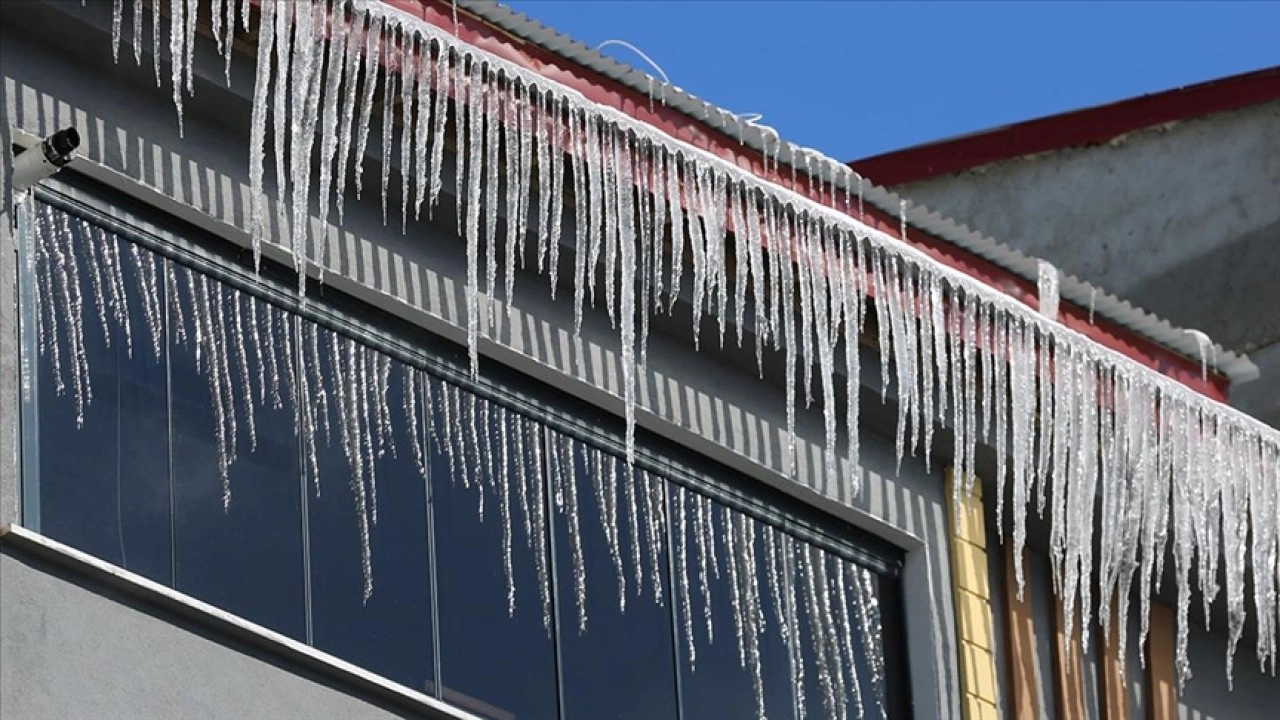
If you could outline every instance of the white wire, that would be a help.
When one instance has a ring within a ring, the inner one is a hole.
[[[664,83],[668,85],[672,84],[669,78],[663,69],[648,55],[630,42],[619,39],[607,39],[594,48],[598,51],[610,45],[618,45],[629,49],[648,63],[652,68],[656,70],[661,77]]]

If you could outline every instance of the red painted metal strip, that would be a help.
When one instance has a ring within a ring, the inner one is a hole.
[[[849,163],[850,167],[880,185],[890,187],[958,172],[1003,160],[1071,147],[1102,144],[1124,134],[1167,123],[1209,115],[1280,99],[1280,66],[1100,106],[1027,121],[967,136],[887,153]]]

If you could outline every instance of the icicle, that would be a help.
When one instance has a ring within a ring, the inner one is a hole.
[[[132,41],[133,53],[136,65],[141,66],[142,62],[142,41],[143,19],[143,4],[142,0],[133,0],[132,11]]]
[[[852,602],[846,582],[846,576],[852,567],[849,563],[843,562],[837,558],[831,558],[833,569],[835,597],[833,623],[838,623],[838,648],[837,652],[838,666],[837,671],[848,670],[847,680],[851,698],[857,717],[863,719],[866,715],[866,707],[859,677],[856,655],[859,647],[854,639],[851,607]]]
[[[548,242],[550,247],[549,266],[549,282],[551,289],[551,299],[555,300],[558,281],[558,269],[563,217],[564,183],[563,135],[558,125],[566,115],[562,100],[552,100],[553,122],[556,129],[552,139],[551,152],[551,174],[552,180],[550,213],[551,221],[551,236]]]
[[[669,290],[668,313],[672,312],[681,291],[685,249],[685,216],[681,190],[682,186],[688,190],[687,175],[685,182],[680,178],[682,163],[679,155],[671,155],[667,164],[667,176],[665,180],[668,202],[672,217],[671,225],[672,227],[671,278],[668,286]],[[690,224],[696,222],[696,216],[690,212],[688,216]]]
[[[224,10],[223,6],[224,0],[210,0],[210,24],[211,33],[217,45],[219,54],[226,54],[227,50],[227,37],[224,33],[223,23],[224,19]],[[232,29],[228,26],[227,30],[228,32]],[[234,0],[230,1],[234,4]]]
[[[332,424],[330,418],[330,410],[329,391],[326,387],[321,369],[321,356],[319,346],[320,329],[312,324],[306,324],[303,329],[310,328],[309,334],[308,360],[317,388],[317,404],[319,416],[322,424],[326,443],[332,443]],[[251,384],[246,380],[247,390]]]
[[[91,400],[91,387],[88,382],[87,355],[84,349],[83,307],[80,292],[79,272],[70,229],[65,214],[57,213],[58,227],[47,227],[49,243],[54,263],[53,274],[62,303],[68,355],[76,406],[76,428],[83,427],[85,409]],[[56,347],[58,343],[57,327],[59,311],[51,301],[48,306],[53,331],[50,335],[51,344]],[[46,215],[47,222],[53,223],[52,211]]]
[[[531,90],[527,82],[518,79],[516,86],[516,105],[515,122],[517,141],[517,195],[518,199],[515,218],[516,254],[519,258],[521,269],[525,266],[525,246],[528,230],[528,217],[530,212],[533,141],[531,135],[533,131],[533,102],[530,96]]]
[[[480,250],[479,239],[480,200],[483,144],[483,97],[481,91],[480,70],[472,66],[469,72],[469,82],[467,120],[467,181],[466,246],[467,268],[466,293],[468,328],[468,348],[472,378],[478,375],[478,334],[480,322],[479,275]]]
[[[876,707],[883,716],[885,701],[884,692],[887,679],[885,672],[885,664],[882,641],[883,636],[878,598],[873,585],[874,577],[871,571],[846,564],[845,571],[855,591],[857,614],[864,650],[868,657],[867,662],[871,671],[871,685],[875,694]]]
[[[240,383],[243,390],[243,409],[249,435],[251,451],[257,448],[256,420],[252,399],[252,376],[249,368],[248,357],[243,339],[245,335],[240,299],[245,296],[252,305],[253,300],[237,291],[231,291],[230,301],[233,306],[232,317],[234,335],[229,342],[235,350],[238,369],[240,374]],[[311,443],[311,458],[315,467],[314,446],[315,428],[311,427],[306,439]],[[324,392],[322,386],[320,392]]]
[[[223,50],[224,60],[224,77],[227,87],[231,86],[230,70],[234,50],[236,9],[234,0],[225,0],[224,35],[225,46]],[[218,12],[214,10],[215,17]]]
[[[636,496],[636,486],[639,481],[634,467],[627,466],[620,471],[625,474],[618,480],[622,487],[627,515],[631,556],[635,595],[639,598],[643,593],[644,565],[641,548],[643,533],[640,523],[640,511]]]
[[[821,609],[815,568],[810,548],[803,546],[799,549],[799,565],[797,569],[798,574],[803,575],[803,586],[801,590],[804,594],[805,611],[809,622],[810,635],[815,655],[817,673],[826,717],[835,718],[841,715],[839,709],[840,701],[833,678],[831,667],[832,663],[828,657],[828,646],[824,623],[827,616]]]
[[[385,29],[383,16],[379,15],[370,15],[371,21],[366,27],[365,32],[366,43],[363,55],[364,61],[363,74],[363,93],[360,104],[360,112],[355,124],[356,136],[356,146],[352,164],[357,199],[361,197],[363,192],[362,174],[370,124],[381,59],[381,55]]]
[[[550,251],[548,245],[550,237],[550,211],[552,201],[551,180],[552,163],[560,161],[558,157],[553,159],[552,150],[551,133],[560,131],[559,125],[552,113],[550,105],[551,95],[540,87],[530,87],[528,102],[537,106],[533,114],[533,139],[532,144],[536,166],[538,206],[537,211],[537,269],[540,274],[545,271],[546,261]]]
[[[532,530],[536,539],[534,546],[534,560],[542,609],[544,629],[549,636],[552,628],[551,583],[548,554],[547,535],[547,505],[546,488],[550,478],[543,474],[543,450],[546,440],[542,426],[530,421],[525,421],[526,445],[532,448],[533,466],[537,471],[529,479],[533,495],[532,501],[533,507]]]
[[[1040,313],[1051,320],[1057,320],[1059,304],[1059,272],[1050,262],[1039,260],[1038,265],[1037,279],[1039,308]]]
[[[413,199],[410,192],[410,179],[414,171],[414,158],[418,156],[414,142],[417,133],[414,122],[414,111],[419,92],[416,86],[419,76],[417,65],[418,48],[416,35],[406,30],[402,44],[400,60],[400,103],[401,107],[400,124],[400,163],[399,172],[401,180],[401,216],[402,234],[407,232],[408,208]],[[422,108],[418,107],[418,113],[422,114]]]
[[[364,455],[361,448],[362,434],[360,419],[363,415],[358,400],[361,389],[357,369],[359,363],[355,341],[350,338],[345,338],[345,354],[338,349],[339,337],[333,336],[331,346],[331,366],[334,384],[338,389],[340,427],[347,458],[351,469],[350,484],[355,502],[360,545],[363,582],[363,599],[366,603],[373,592],[370,534],[370,514],[365,479]]]
[[[622,213],[625,220],[621,229],[619,241],[621,358],[623,378],[626,460],[628,466],[634,465],[635,456],[635,441],[636,371],[635,346],[636,342],[634,321],[637,310],[635,298],[636,288],[636,246],[635,228],[629,220],[633,213],[633,186],[629,163],[624,163],[621,182],[624,189]],[[631,147],[629,137],[625,144],[624,152],[629,153]],[[639,310],[647,314],[649,308],[643,307]]]
[[[511,511],[510,486],[509,479],[513,476],[509,442],[509,434],[512,423],[509,412],[495,406],[494,429],[499,435],[499,448],[500,470],[492,480],[499,497],[500,520],[503,548],[503,565],[506,584],[508,617],[514,617],[516,602],[516,589],[512,556],[513,537]]]
[[[421,437],[419,433],[418,402],[418,378],[421,372],[406,363],[402,368],[402,382],[406,405],[405,411],[409,421],[409,431],[414,462],[423,478],[427,477],[428,467]]]
[[[294,47],[300,49],[299,57],[295,58],[293,83],[295,95],[291,120],[292,158],[292,209],[291,234],[294,264],[298,277],[298,296],[304,296],[309,258],[311,169],[320,95],[325,80],[322,71],[324,42],[316,42],[317,28],[315,24],[317,12],[316,7],[309,2],[297,8]]]
[[[801,650],[800,630],[797,593],[799,580],[795,557],[794,541],[789,535],[782,534],[779,549],[782,556],[782,565],[784,577],[784,593],[786,618],[783,624],[785,628],[792,683],[798,696],[802,693],[805,686],[805,673],[804,655]],[[806,716],[806,703],[798,703],[798,719],[803,720]]]
[[[740,551],[737,545],[738,538],[730,512],[727,508],[720,506],[718,516],[721,526],[715,537],[720,537],[725,549],[726,568],[729,583],[732,618],[740,667],[746,668],[746,616],[745,603],[739,578]]]
[[[626,612],[626,577],[622,557],[617,505],[617,469],[614,457],[599,450],[592,450],[589,457],[595,467],[588,468],[588,473],[592,476],[599,516],[618,584],[619,611]]]
[[[1216,348],[1210,338],[1202,331],[1187,328],[1184,332],[1196,339],[1199,356],[1201,369],[1201,378],[1202,382],[1207,382],[1208,367],[1212,364],[1217,365],[1217,355]]]
[[[563,508],[566,515],[570,540],[576,605],[578,614],[578,630],[580,635],[585,633],[587,628],[586,593],[586,566],[582,547],[577,490],[577,474],[575,456],[575,447],[581,448],[564,436],[554,436],[549,446],[552,451],[551,464],[554,472],[558,473],[561,483],[560,491],[564,500]]]
[[[340,2],[331,12],[328,49],[321,115],[320,129],[318,202],[319,206],[319,246],[316,251],[316,262],[321,282],[328,263],[327,239],[329,210],[333,202],[335,161],[337,165],[338,180],[336,189],[340,204],[345,180],[345,148],[340,148],[341,143],[349,146],[350,118],[354,110],[356,81],[355,60],[350,60],[349,46],[354,45],[358,38],[351,38],[352,30],[346,22],[344,9]],[[339,120],[340,110],[344,119],[339,137]]]
[[[458,392],[456,388],[439,380],[441,389],[440,393],[442,399],[440,404],[443,429],[438,428],[436,423],[432,424],[433,434],[438,447],[442,445],[447,457],[449,466],[449,478],[452,483],[456,483],[460,475],[459,470],[459,455],[455,453],[455,439],[460,439],[463,434],[458,401]],[[461,476],[466,477],[466,473],[462,472]]]
[[[503,301],[506,306],[508,320],[514,317],[512,303],[514,293],[515,263],[521,241],[522,228],[519,217],[528,201],[522,164],[524,160],[523,146],[527,144],[517,120],[518,114],[524,112],[525,104],[522,97],[522,87],[509,80],[503,94],[505,134],[503,140],[505,174],[503,187],[507,197],[505,222],[506,228],[503,257],[504,263],[504,290]],[[497,211],[496,207],[490,209],[490,213],[496,215]]]
[[[185,24],[183,30],[183,74],[187,95],[194,95],[194,52],[197,18],[200,0],[187,0],[185,14]]]
[[[449,104],[447,99],[452,91],[455,101],[455,131],[460,145],[462,137],[461,111],[463,99],[463,87],[453,81],[454,75],[451,71],[453,51],[437,43],[435,64],[436,74],[430,170],[431,174],[430,189],[429,217],[434,217],[433,213],[438,200],[442,185],[441,177],[446,124]],[[455,173],[459,183],[462,176],[462,154],[459,150]]]
[[[574,332],[576,338],[580,333],[586,289],[586,260],[590,229],[587,224],[588,184],[585,177],[585,148],[582,143],[582,132],[578,115],[571,106],[569,116],[570,160],[572,164],[572,173],[575,204],[575,245],[573,282],[574,290]]]
[[[275,3],[265,3],[262,7],[259,34],[255,87],[251,114],[250,145],[250,209],[251,215],[249,231],[252,239],[255,274],[260,271],[261,243],[266,232],[263,176],[265,161],[267,106],[273,74],[271,61],[275,31]]]
[[[62,396],[65,392],[65,380],[60,347],[59,316],[55,295],[60,294],[57,282],[59,275],[54,249],[57,238],[49,224],[51,220],[51,210],[46,206],[39,211],[39,216],[34,224],[37,228],[33,234],[34,247],[33,258],[39,278],[37,283],[40,336],[39,351],[49,356],[56,395]],[[22,205],[28,217],[36,211],[34,198],[30,196],[28,202]]]
[[[661,606],[664,602],[664,587],[662,567],[666,557],[667,522],[666,517],[666,484],[664,480],[647,472],[641,471],[644,483],[643,493],[645,502],[645,533],[649,555],[650,584],[654,601]]]
[[[113,0],[112,21],[112,53],[113,61],[118,64],[119,52],[119,48],[121,36],[123,9],[123,0]]]
[[[428,180],[429,141],[431,133],[432,121],[431,113],[432,107],[431,89],[432,81],[432,63],[430,41],[425,37],[417,38],[415,34],[417,41],[417,76],[415,80],[417,113],[415,126],[413,132],[414,214],[415,221],[421,219],[421,208],[429,193]]]
[[[796,443],[796,410],[798,345],[796,336],[794,267],[792,261],[792,239],[796,237],[794,230],[794,216],[787,212],[785,219],[786,227],[777,251],[777,263],[781,270],[781,313],[783,318],[785,341],[785,384],[787,440],[786,453],[788,470],[793,475],[797,472]]]
[[[483,250],[486,262],[485,307],[483,315],[485,324],[485,334],[495,338],[496,334],[498,247],[496,243],[498,216],[499,167],[501,163],[500,140],[500,101],[503,94],[500,84],[501,76],[488,65],[483,65],[481,79],[483,98],[482,112],[485,125],[483,163],[481,167],[485,170],[484,197],[478,208],[483,211],[485,233]]]
[[[183,60],[186,56],[186,24],[184,15],[186,11],[186,0],[171,0],[170,9],[170,42],[172,97],[177,114],[180,139],[184,136],[182,89],[184,74]]]
[[[359,174],[363,159],[362,153],[352,158],[353,133],[358,133],[363,138],[367,128],[368,116],[363,115],[364,109],[371,107],[374,76],[369,74],[368,60],[374,46],[374,33],[367,16],[356,15],[347,32],[345,69],[344,96],[341,102],[342,115],[336,132],[338,137],[338,149],[333,171],[334,189],[340,225],[345,217],[345,198],[349,177]],[[353,126],[357,119],[357,113],[361,114],[362,124],[358,128]],[[362,47],[361,41],[362,35],[365,41]],[[355,167],[349,169],[349,163]]]
[[[98,248],[101,243],[101,231],[92,233],[87,243],[89,276],[95,309],[98,317],[99,326],[104,334],[104,343],[107,348],[111,348],[111,339],[110,326],[107,322],[106,314],[108,302],[102,276],[106,263],[100,255],[106,252]]]
[[[150,4],[152,9],[152,45],[153,65],[155,81],[157,87],[161,87],[161,56],[160,52],[161,40],[161,2],[153,0]]]
[[[392,151],[394,140],[394,99],[397,93],[397,74],[391,71],[390,63],[395,61],[400,53],[401,29],[398,25],[389,28],[386,38],[388,66],[383,70],[382,102],[381,113],[381,135],[382,145],[380,171],[381,202],[383,225],[388,224],[388,191]]]
[[[676,562],[674,584],[676,597],[675,601],[679,610],[682,633],[686,642],[686,655],[691,671],[696,671],[696,644],[694,636],[693,619],[689,585],[689,529],[686,523],[686,502],[688,494],[684,487],[676,487],[671,503],[674,507],[673,520],[673,548]]]
[[[462,452],[459,456],[464,459],[464,463],[470,465],[472,472],[465,472],[463,478],[465,487],[469,488],[471,481],[475,481],[479,490],[479,499],[478,512],[480,521],[483,522],[484,515],[483,511],[484,507],[482,464],[478,413],[479,413],[476,396],[471,393],[467,393],[466,417],[467,435],[462,438]],[[459,409],[462,407],[460,402]]]

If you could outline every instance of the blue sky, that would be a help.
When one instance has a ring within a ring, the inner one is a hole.
[[[659,62],[674,84],[737,113],[758,112],[787,139],[847,161],[942,138],[1280,64],[1280,2],[871,2],[619,0],[511,0],[507,4],[593,47],[609,39],[627,40]],[[625,48],[608,47],[603,50],[621,61],[641,67],[645,63]]]

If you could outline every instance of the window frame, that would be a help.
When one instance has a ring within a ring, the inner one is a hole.
[[[259,274],[254,272],[251,252],[243,246],[87,177],[68,172],[33,189],[33,199],[88,222],[166,260],[199,273],[371,349],[529,419],[571,439],[619,457],[626,457],[623,418],[490,358],[478,378],[470,374],[466,348],[415,323],[345,293],[313,284],[304,299],[297,296],[293,270],[263,255]],[[636,427],[635,466],[804,542],[881,576],[886,676],[898,679],[885,688],[891,718],[910,714],[902,584],[905,552],[896,545],[800,499],[642,427]],[[32,531],[40,532],[40,491],[38,419],[39,393],[30,355],[35,343],[33,280],[21,256],[28,251],[32,230],[22,226],[20,214],[18,280],[20,327],[19,352],[22,371],[32,385],[21,394],[19,480],[21,522]],[[137,218],[151,227],[143,227],[127,218]]]

